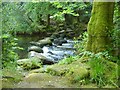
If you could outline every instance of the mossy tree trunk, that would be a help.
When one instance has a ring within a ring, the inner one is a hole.
[[[120,38],[120,0],[118,3],[117,1],[118,11],[118,15],[117,20],[118,18],[117,23],[118,21],[117,25],[117,28],[119,31],[117,35],[118,35],[118,38]],[[117,54],[120,59],[120,41],[118,41],[117,44],[118,44],[117,48],[119,48],[117,50]],[[120,62],[119,61],[119,63],[120,63]]]
[[[111,31],[113,26],[113,22],[114,6],[114,2],[94,2],[97,0],[94,0],[92,11],[92,15],[88,24],[88,29],[87,27],[88,33],[88,39],[86,47],[86,50],[89,51],[96,53],[106,50],[107,48],[112,46],[110,38],[111,35],[110,34]]]

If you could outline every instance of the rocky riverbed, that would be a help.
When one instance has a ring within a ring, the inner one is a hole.
[[[17,62],[20,67],[21,65],[23,69],[33,69],[41,67],[41,65],[50,65],[56,63],[57,63],[61,60],[65,58],[70,56],[74,56],[75,55],[75,51],[76,49],[74,48],[74,44],[78,42],[79,41],[73,41],[72,38],[73,38],[75,34],[73,30],[67,29],[68,30],[64,30],[57,32],[53,33],[50,37],[46,37],[42,39],[37,41],[33,41],[29,42],[30,44],[28,48],[28,58],[18,60]]]

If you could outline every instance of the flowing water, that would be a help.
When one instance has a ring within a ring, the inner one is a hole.
[[[62,43],[62,45],[57,45],[54,43],[53,42],[51,46],[43,46],[42,51],[43,49],[43,53],[40,54],[42,55],[48,59],[52,61],[57,62],[62,59],[66,57],[75,55],[75,52],[74,43],[77,43],[75,41],[68,39],[64,38],[67,42],[66,43]],[[21,58],[19,59],[28,58],[28,47],[30,46],[30,42],[33,41],[37,42],[39,40],[43,39],[43,37],[36,36],[32,37],[28,36],[21,36],[17,37],[19,42],[18,43],[19,46],[23,48],[23,50],[17,50],[17,52],[20,57]]]

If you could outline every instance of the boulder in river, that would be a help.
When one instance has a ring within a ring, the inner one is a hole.
[[[33,45],[37,46],[42,47],[46,45],[52,45],[52,43],[51,38],[47,38],[40,40],[37,42],[30,42],[31,45]]]
[[[62,43],[67,43],[67,40],[61,39],[54,39],[54,44],[58,45],[62,45]]]
[[[40,43],[45,46],[46,45],[52,45],[52,43],[51,38],[47,37],[48,38],[45,38],[41,40],[37,41]]]
[[[29,52],[28,56],[29,58],[36,57],[40,59],[44,65],[48,64],[48,65],[56,63],[54,60],[55,59],[51,59],[47,57],[44,57],[46,56],[41,53],[38,53],[34,51],[30,51],[32,52]]]
[[[59,33],[53,33],[51,36],[51,38],[55,39],[60,37]]]
[[[41,48],[37,46],[30,46],[32,47],[28,47],[28,51],[31,52],[29,51],[34,51],[39,53],[43,53],[43,52],[42,48]]]

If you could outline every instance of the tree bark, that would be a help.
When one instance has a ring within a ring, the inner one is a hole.
[[[88,51],[92,51],[90,52],[96,53],[106,50],[107,48],[112,46],[110,37],[110,33],[113,27],[113,22],[114,6],[114,2],[94,2],[97,0],[94,0],[92,12],[92,15],[88,24],[88,29],[87,27],[88,33],[88,39],[86,47],[87,52]]]
[[[48,14],[47,17],[47,27],[51,26],[50,25],[50,14]]]

